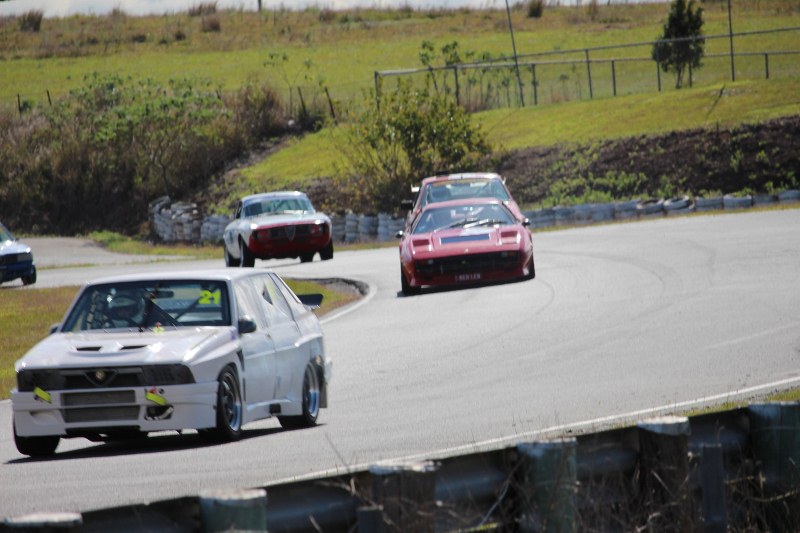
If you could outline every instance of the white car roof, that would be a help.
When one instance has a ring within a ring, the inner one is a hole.
[[[279,198],[296,197],[303,197],[307,198],[307,195],[305,193],[298,191],[274,191],[276,192],[260,193],[246,196],[242,198],[242,202],[245,203],[252,200],[259,199]]]
[[[86,285],[93,285],[122,282],[166,280],[178,280],[191,279],[196,280],[233,281],[250,276],[273,272],[265,269],[239,268],[219,268],[221,269],[168,271],[138,273],[104,277],[93,279],[86,282]]]

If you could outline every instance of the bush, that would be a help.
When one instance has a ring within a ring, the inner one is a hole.
[[[38,10],[32,10],[22,14],[19,19],[20,30],[24,32],[39,32],[41,28],[41,24],[44,16],[43,12]]]
[[[544,6],[544,0],[529,0],[527,6],[527,16],[530,18],[540,18],[543,16]]]
[[[415,90],[405,83],[399,83],[396,92],[381,94],[379,108],[375,103],[374,95],[364,111],[348,126],[340,147],[348,165],[337,176],[337,185],[349,193],[348,205],[326,207],[332,211],[347,208],[362,212],[396,211],[402,199],[406,198],[411,185],[418,184],[421,179],[434,174],[471,168],[479,159],[490,151],[485,135],[471,123],[469,114],[451,98],[424,90]]]
[[[217,15],[210,15],[208,16],[204,16],[201,20],[201,28],[202,32],[206,33],[211,32],[217,33],[221,32],[221,18]]]
[[[166,85],[149,80],[136,81],[113,76],[93,76],[86,79],[85,84],[49,108],[37,108],[20,117],[8,111],[0,114],[0,128],[7,133],[0,138],[0,210],[6,222],[19,230],[37,233],[81,234],[100,229],[130,234],[146,220],[148,203],[154,198],[167,195],[175,199],[191,198],[208,187],[213,177],[248,149],[260,143],[263,137],[281,132],[280,102],[272,89],[252,87],[227,99],[220,98],[218,90],[206,82],[191,80],[172,80]]]

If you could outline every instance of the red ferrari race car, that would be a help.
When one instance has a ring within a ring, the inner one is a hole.
[[[407,295],[419,293],[422,287],[437,286],[472,285],[487,282],[521,279],[530,279],[535,277],[532,236],[528,228],[528,220],[520,222],[502,201],[492,198],[477,198],[450,201],[426,205],[416,218],[410,232],[400,232],[401,291]]]
[[[322,260],[333,259],[332,223],[328,216],[315,210],[307,196],[302,192],[289,191],[257,194],[245,197],[238,203],[233,220],[223,232],[225,266],[253,267],[256,259],[291,258],[300,258],[301,262],[310,262],[318,251]]]

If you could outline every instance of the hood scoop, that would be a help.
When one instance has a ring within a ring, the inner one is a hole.
[[[138,350],[147,348],[149,344],[124,345],[116,344],[116,343],[111,346],[92,345],[86,346],[77,346],[74,348],[76,352],[89,353],[98,353],[102,352],[107,353]]]

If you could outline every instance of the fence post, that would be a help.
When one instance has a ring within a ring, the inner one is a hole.
[[[765,64],[765,79],[769,79],[769,58],[768,60],[769,54],[767,53],[764,54]]]
[[[750,405],[748,409],[753,450],[757,468],[760,472],[761,488],[767,500],[765,507],[768,522],[773,530],[796,531],[800,528],[800,464],[800,401]]]
[[[533,87],[534,105],[538,105],[538,82],[536,72],[536,65],[535,63],[531,65],[532,71],[532,83]]]
[[[519,530],[524,533],[545,531],[549,533],[565,533],[577,531],[576,506],[577,472],[577,440],[572,438],[517,444],[520,461],[522,478],[520,503]]]
[[[725,494],[725,473],[723,465],[723,459],[722,444],[702,444],[701,449],[700,476],[702,499],[702,512],[703,530],[707,533],[725,533],[727,529],[727,516]]]
[[[657,71],[657,84],[658,92],[661,92],[662,88],[661,84],[660,67],[660,53],[659,53],[661,41],[657,41],[655,47],[655,60]]]
[[[200,512],[202,521],[202,531],[208,533],[228,531],[267,531],[266,516],[267,495],[265,489],[245,489],[243,490],[223,490],[207,491],[199,495]]]
[[[689,464],[688,441],[690,427],[688,418],[681,416],[666,416],[646,420],[638,424],[639,431],[641,482],[644,510],[648,514],[651,530],[668,530],[677,532],[690,531],[692,517],[688,486],[689,480]]]
[[[452,67],[454,74],[454,79],[456,95],[456,101],[457,105],[460,105],[460,87],[459,80],[457,64]]]
[[[588,47],[585,51],[586,62],[588,82],[590,97],[591,100],[593,97],[593,92],[592,79],[590,63],[590,55]]]
[[[374,503],[383,507],[386,530],[393,532],[413,531],[423,533],[433,533],[435,526],[435,511],[436,505],[435,494],[436,474],[439,465],[430,461],[423,461],[418,463],[385,466],[381,465],[372,465],[369,470],[373,477],[372,498]]]
[[[380,111],[380,86],[379,79],[380,75],[378,71],[374,71],[375,98],[376,100],[376,109]]]
[[[612,78],[613,96],[617,96],[616,81],[615,60],[611,60],[612,74]]]

